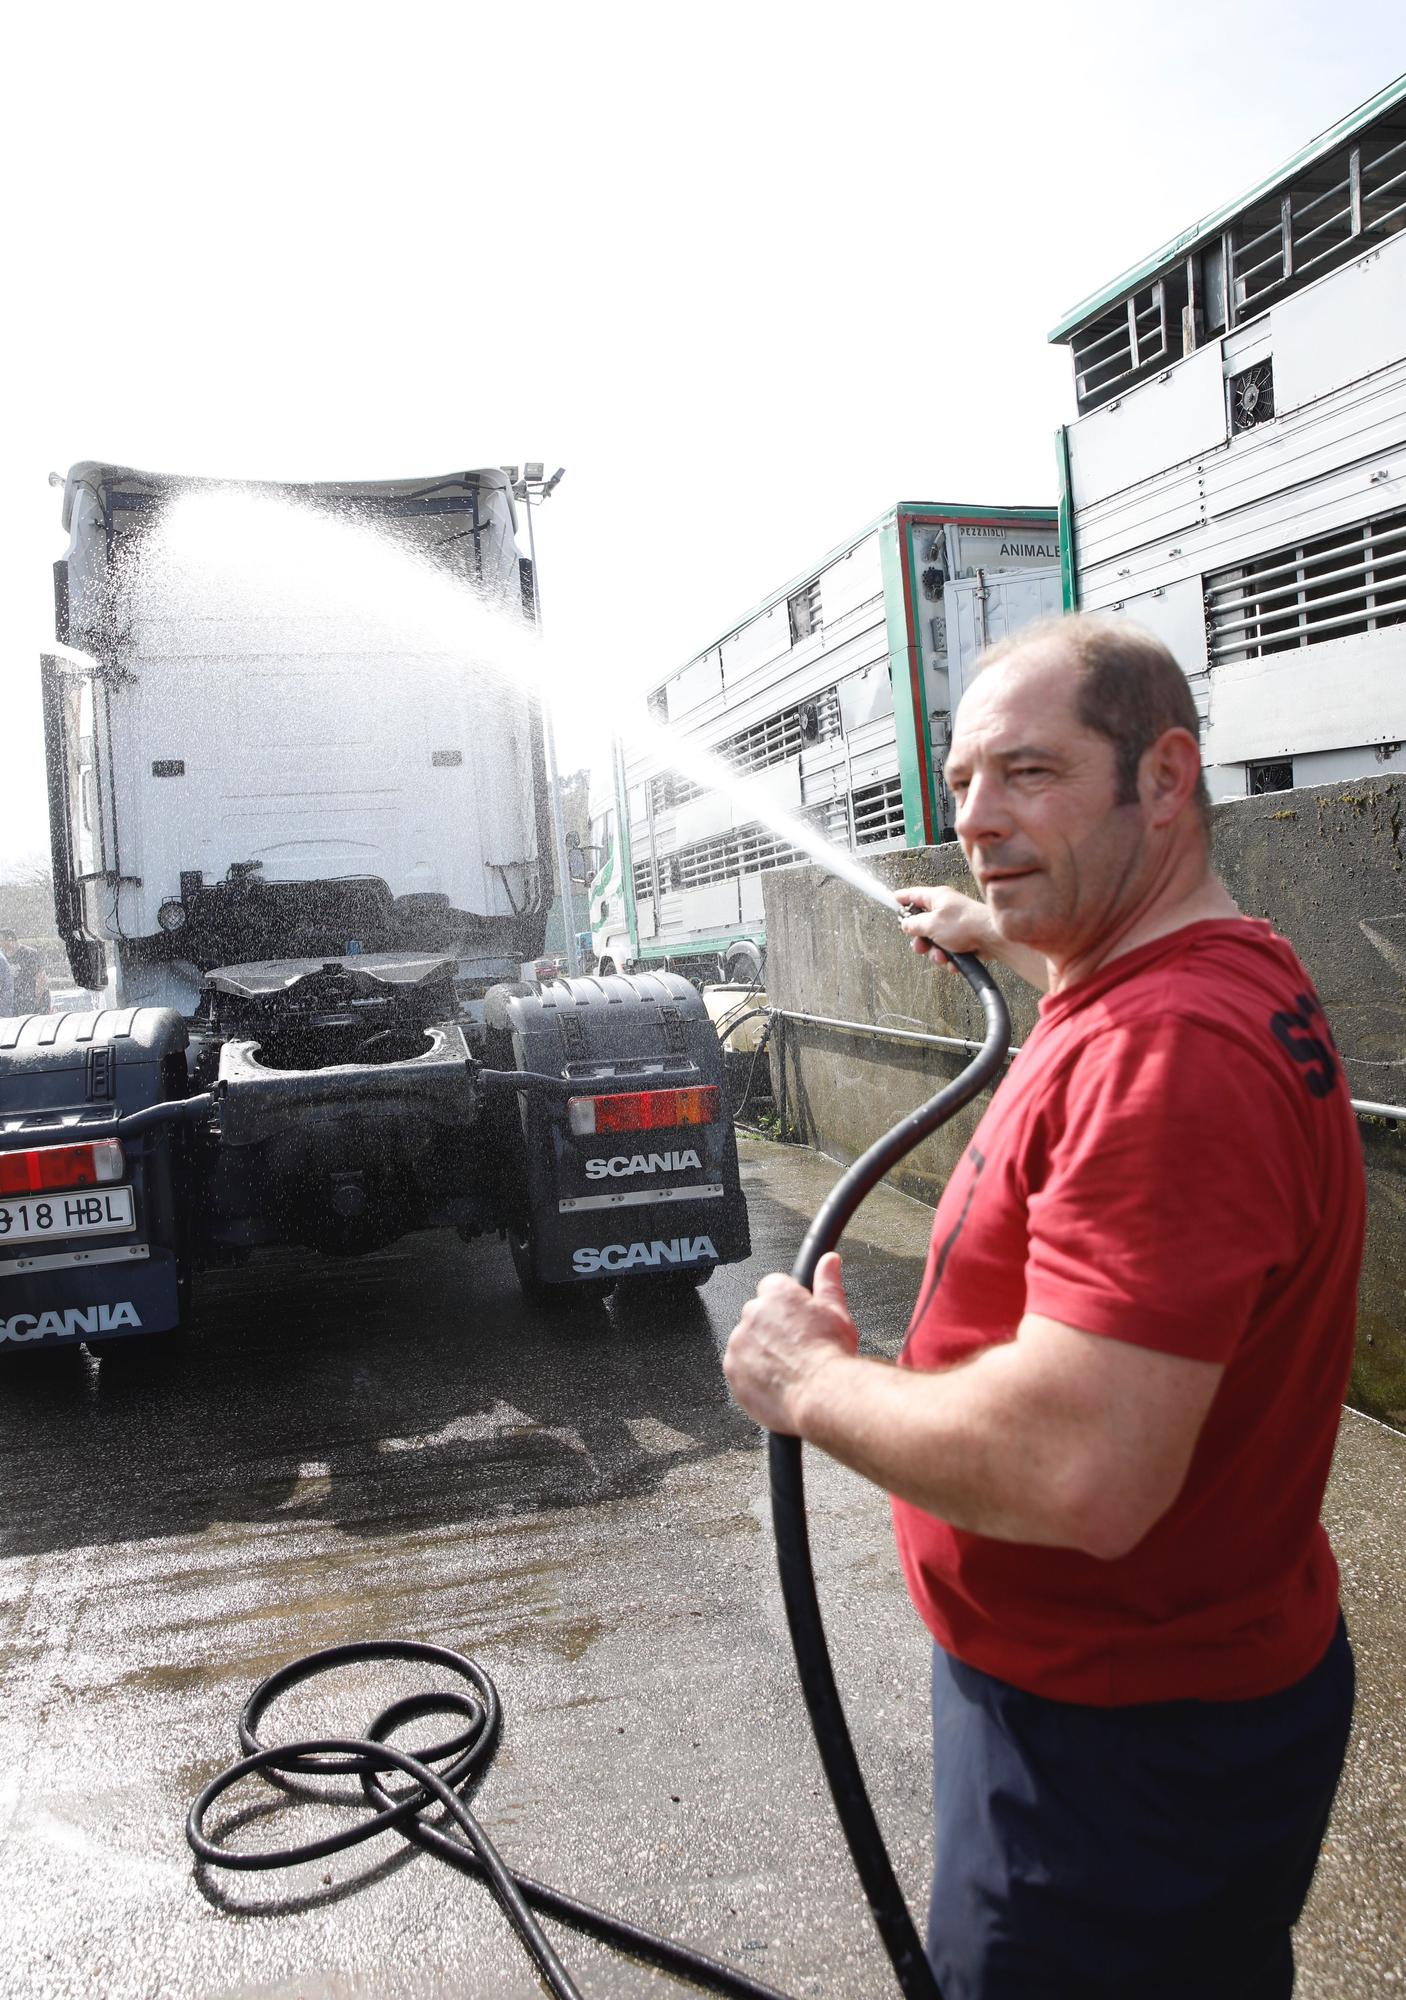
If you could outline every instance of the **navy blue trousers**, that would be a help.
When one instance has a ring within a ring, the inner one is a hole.
[[[1307,1895],[1345,1755],[1355,1690],[1352,1654],[1342,1620],[1326,1656],[1304,1680],[1267,1698],[1223,1703],[1188,1701],[1105,1709],[1054,1701],[1021,1691],[933,1650],[935,1865],[927,1948],[945,2000],[1285,2000],[1295,1984],[1291,1931]]]

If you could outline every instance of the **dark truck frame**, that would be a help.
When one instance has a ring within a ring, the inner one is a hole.
[[[452,994],[452,961],[362,963],[354,956],[309,967],[286,963],[223,968],[208,981],[211,1014],[195,1022],[153,1006],[0,1022],[0,1350],[174,1332],[187,1322],[194,1274],[204,1265],[239,1260],[262,1245],[297,1243],[334,1255],[364,1253],[417,1228],[452,1227],[463,1237],[505,1233],[524,1292],[537,1303],[618,1284],[695,1285],[751,1249],[718,1040],[695,989],[674,974],[556,981],[538,989],[498,985],[474,1003],[425,1018]],[[371,1007],[381,1035],[420,1038],[421,1051],[395,1059],[286,1067],[310,1038],[342,1022],[359,1002]],[[263,995],[278,981],[282,1027],[265,1038],[218,1030],[217,1000]],[[21,1239],[12,1217],[47,1209],[40,1233]]]

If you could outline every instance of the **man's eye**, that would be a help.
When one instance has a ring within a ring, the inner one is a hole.
[[[1049,774],[1048,767],[1032,766],[1012,767],[1010,775],[1017,777],[1045,776]]]

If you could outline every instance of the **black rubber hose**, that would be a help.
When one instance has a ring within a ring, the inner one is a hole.
[[[116,1135],[120,1137],[134,1136],[165,1123],[196,1123],[211,1114],[217,1102],[217,1093],[207,1091],[182,1100],[158,1103],[118,1118],[116,1122]]]
[[[505,1071],[483,1068],[471,1061],[469,1067],[472,1081],[487,1090],[536,1091],[546,1095],[567,1096],[583,1089],[582,1081],[555,1075],[526,1071]]]
[[[558,2000],[579,2000],[579,1992],[533,1913],[542,1912],[619,1950],[737,2000],[786,2000],[777,1990],[739,1970],[513,1871],[503,1861],[461,1793],[480,1779],[492,1758],[502,1715],[493,1681],[475,1661],[451,1649],[408,1640],[378,1640],[337,1645],[296,1660],[259,1683],[238,1719],[241,1759],[208,1783],[189,1810],[185,1834],[201,1865],[238,1870],[270,1870],[318,1860],[391,1830],[486,1882]],[[941,2000],[886,1853],[857,1764],[830,1664],[810,1563],[799,1439],[773,1436],[770,1441],[771,1486],[782,1586],[800,1677],[835,1803],[868,1901],[905,1995]],[[1004,1060],[1010,1027],[998,990],[978,960],[953,956],[983,1002],[988,1033],[981,1053],[957,1079],[873,1147],[843,1176],[812,1223],[793,1271],[809,1287],[820,1257],[834,1245],[855,1209],[891,1166],[981,1090]],[[321,1737],[267,1747],[257,1733],[266,1709],[287,1690],[327,1672],[372,1660],[401,1660],[436,1665],[464,1685],[398,1699],[373,1719],[364,1738]],[[210,1810],[229,1789],[254,1774],[269,1780],[355,1775],[373,1811],[338,1833],[288,1848],[234,1851],[205,1828]],[[384,1741],[393,1731],[434,1712],[462,1717],[465,1727],[443,1741],[409,1754]],[[491,1087],[569,1090],[566,1080],[513,1072],[482,1072]],[[395,1770],[412,1780],[412,1789],[392,1796],[383,1781]],[[436,1803],[459,1830],[459,1838],[424,1817]]]
[[[481,1778],[492,1758],[502,1717],[496,1688],[477,1662],[449,1648],[406,1640],[377,1640],[336,1645],[296,1660],[264,1680],[251,1695],[238,1721],[241,1758],[209,1783],[190,1808],[185,1834],[199,1861],[206,1866],[245,1871],[278,1869],[318,1860],[391,1830],[486,1882],[558,2000],[579,2000],[579,1992],[533,1913],[544,1913],[613,1947],[736,2000],[786,2000],[783,1994],[748,1974],[513,1871],[504,1862],[460,1792]],[[371,1660],[407,1661],[435,1666],[463,1685],[399,1699],[374,1718],[364,1738],[322,1737],[267,1747],[257,1732],[267,1708],[287,1690],[326,1673]],[[251,1851],[231,1849],[205,1827],[216,1801],[243,1779],[257,1774],[274,1783],[278,1778],[356,1776],[373,1811],[342,1831],[295,1846]],[[464,1719],[464,1727],[443,1741],[408,1754],[384,1741],[393,1731],[432,1713],[448,1713]],[[394,1771],[412,1779],[413,1788],[394,1797],[382,1782]],[[423,1816],[438,1804],[458,1828],[461,1839]]]
[[[134,1112],[96,1120],[17,1127],[0,1137],[0,1151],[19,1150],[32,1145],[55,1143],[83,1144],[109,1137],[131,1138],[165,1124],[195,1123],[211,1114],[217,1102],[217,1093],[207,1091],[184,1099],[164,1100]]]
[[[769,1440],[771,1499],[781,1585],[801,1684],[835,1807],[875,1922],[903,1993],[911,2000],[941,2000],[941,1994],[898,1883],[863,1781],[836,1684],[814,1581],[806,1516],[801,1441],[795,1436],[772,1434]],[[793,1277],[810,1290],[820,1258],[834,1248],[853,1213],[893,1165],[978,1094],[1002,1067],[1009,1044],[1010,1025],[1006,1007],[992,976],[977,958],[951,953],[951,960],[981,999],[987,1030],[981,1051],[961,1074],[872,1146],[843,1175],[815,1217],[793,1267]]]

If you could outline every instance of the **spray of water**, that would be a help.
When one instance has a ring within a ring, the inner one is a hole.
[[[554,649],[509,609],[507,587],[484,591],[465,558],[451,567],[454,516],[427,525],[419,549],[407,542],[403,523],[394,537],[351,513],[334,513],[242,488],[192,488],[163,511],[157,545],[142,554],[187,581],[185,590],[168,590],[172,613],[192,612],[213,595],[246,604],[251,598],[271,615],[335,603],[339,628],[356,627],[359,651],[378,638],[399,655],[416,654],[427,681],[444,672],[462,673],[466,665],[501,697],[520,699],[524,688],[535,688],[553,711],[560,739],[571,740],[573,711],[588,688],[594,716],[612,685],[621,689],[612,718],[615,733],[632,753],[709,791],[738,796],[737,771],[701,745],[636,713],[640,696],[625,694],[618,669]],[[747,816],[887,910],[901,911],[896,896],[848,851],[830,842],[808,818],[748,792]],[[499,573],[515,578],[515,559],[505,563],[499,550]],[[403,699],[403,690],[387,689],[388,699]]]
[[[748,817],[763,822],[768,829],[870,899],[895,912],[903,912],[897,897],[849,852],[833,843],[808,819],[765,800],[748,796]],[[671,770],[703,789],[736,796],[739,776],[722,758],[670,730],[667,726],[631,717],[618,732],[627,748],[650,759],[660,770]]]

